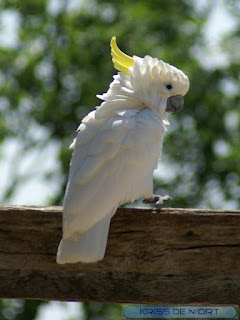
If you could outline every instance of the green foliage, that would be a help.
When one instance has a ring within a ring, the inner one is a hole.
[[[108,320],[106,319],[113,320],[118,320],[122,318],[122,308],[121,304],[113,303],[104,303],[90,302],[92,303],[85,302],[83,305],[84,319],[82,320]]]
[[[170,116],[171,125],[165,138],[162,160],[167,175],[160,174],[160,178],[155,179],[156,191],[170,194],[175,198],[170,206],[207,207],[239,207],[240,191],[239,183],[240,161],[240,142],[239,135],[240,123],[239,106],[240,102],[239,51],[235,49],[238,42],[240,28],[239,21],[232,34],[224,39],[224,49],[228,59],[228,64],[209,69],[203,62],[207,60],[204,46],[203,29],[212,5],[211,1],[196,10],[194,1],[164,0],[141,0],[121,1],[93,0],[79,1],[79,8],[71,8],[71,1],[23,0],[5,0],[0,11],[17,15],[18,39],[14,45],[8,47],[0,46],[0,140],[2,144],[11,138],[19,140],[18,155],[12,165],[12,175],[9,179],[2,201],[10,200],[17,187],[21,187],[33,174],[19,172],[18,163],[31,149],[40,152],[54,141],[60,145],[58,160],[63,178],[59,186],[59,193],[51,195],[51,202],[55,204],[61,203],[65,186],[71,154],[68,147],[74,137],[76,128],[83,117],[99,103],[95,95],[106,91],[115,71],[111,63],[109,43],[112,36],[116,35],[121,49],[130,55],[143,56],[147,54],[160,58],[178,67],[188,74],[191,85],[190,90],[186,97],[183,111],[177,115]],[[236,2],[229,0],[227,8],[233,14],[237,14]],[[45,174],[46,183],[55,177],[53,171]],[[85,303],[87,315],[91,308]],[[3,149],[0,157],[4,157]],[[37,309],[37,301],[33,308]],[[45,134],[38,134],[39,130]],[[21,319],[14,316],[12,319]],[[4,309],[2,303],[0,309]]]
[[[37,315],[38,309],[39,306],[47,303],[47,302],[36,300],[25,300],[27,301],[19,300],[11,300],[3,299],[5,300],[0,300],[0,319],[3,320],[31,320],[35,319],[36,315]]]
[[[170,176],[155,180],[157,191],[170,193],[174,197],[173,206],[187,206],[224,207],[230,202],[235,208],[239,203],[239,118],[237,107],[240,98],[238,92],[230,94],[227,89],[230,82],[239,85],[236,62],[231,63],[231,53],[228,66],[212,70],[206,69],[193,53],[200,49],[204,55],[202,30],[211,6],[196,10],[193,2],[176,0],[168,1],[125,1],[121,2],[95,1],[82,2],[78,10],[73,10],[65,1],[57,3],[41,0],[34,2],[17,0],[5,2],[5,10],[16,13],[19,17],[18,42],[13,48],[1,48],[0,53],[1,75],[2,80],[0,90],[2,109],[0,128],[0,142],[11,136],[21,139],[22,149],[19,153],[19,158],[28,150],[43,147],[42,136],[34,140],[32,128],[37,125],[47,130],[49,136],[45,143],[52,141],[61,141],[61,146],[58,157],[64,179],[57,195],[51,194],[51,202],[61,203],[71,154],[68,148],[82,117],[99,103],[95,94],[105,92],[115,72],[110,61],[109,41],[113,35],[117,35],[121,48],[129,54],[143,56],[147,54],[158,57],[175,65],[183,70],[190,76],[191,88],[185,100],[185,110],[179,115],[169,117],[172,125],[165,139],[162,162],[169,164]],[[16,172],[5,194],[5,198],[11,198],[17,183],[21,184],[24,179]],[[235,116],[235,127],[230,123]]]

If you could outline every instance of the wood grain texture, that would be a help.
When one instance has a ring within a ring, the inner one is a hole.
[[[24,298],[75,301],[94,301],[175,304],[201,303],[216,304],[240,304],[240,211],[230,211],[166,208],[160,210],[144,209],[131,209],[121,208],[112,219],[106,255],[102,262],[90,264],[79,264],[58,265],[55,261],[57,248],[61,237],[61,207],[48,207],[0,206],[0,298]]]

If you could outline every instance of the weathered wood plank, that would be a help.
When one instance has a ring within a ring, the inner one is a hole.
[[[103,261],[92,264],[72,264],[60,266],[56,264],[55,259],[57,247],[61,237],[61,207],[18,207],[0,206],[0,297],[11,298],[26,298],[85,301],[173,303],[178,304],[185,303],[213,303],[218,304],[225,303],[240,304],[240,211],[228,211],[189,209],[165,208],[160,210],[144,209],[119,209],[117,213],[112,220],[106,255]]]

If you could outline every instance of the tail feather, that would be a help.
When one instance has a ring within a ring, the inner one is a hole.
[[[103,259],[105,253],[108,235],[111,217],[111,215],[107,215],[95,225],[75,241],[68,240],[66,239],[62,239],[59,245],[57,255],[57,263],[61,264],[70,263],[82,262],[83,263],[89,263],[96,262]]]

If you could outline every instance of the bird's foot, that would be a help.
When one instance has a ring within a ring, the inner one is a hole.
[[[160,207],[163,203],[172,199],[171,197],[167,195],[163,196],[157,195],[153,195],[152,197],[148,199],[144,199],[143,202],[143,203],[147,204],[151,203],[149,204],[155,204],[156,207]]]

